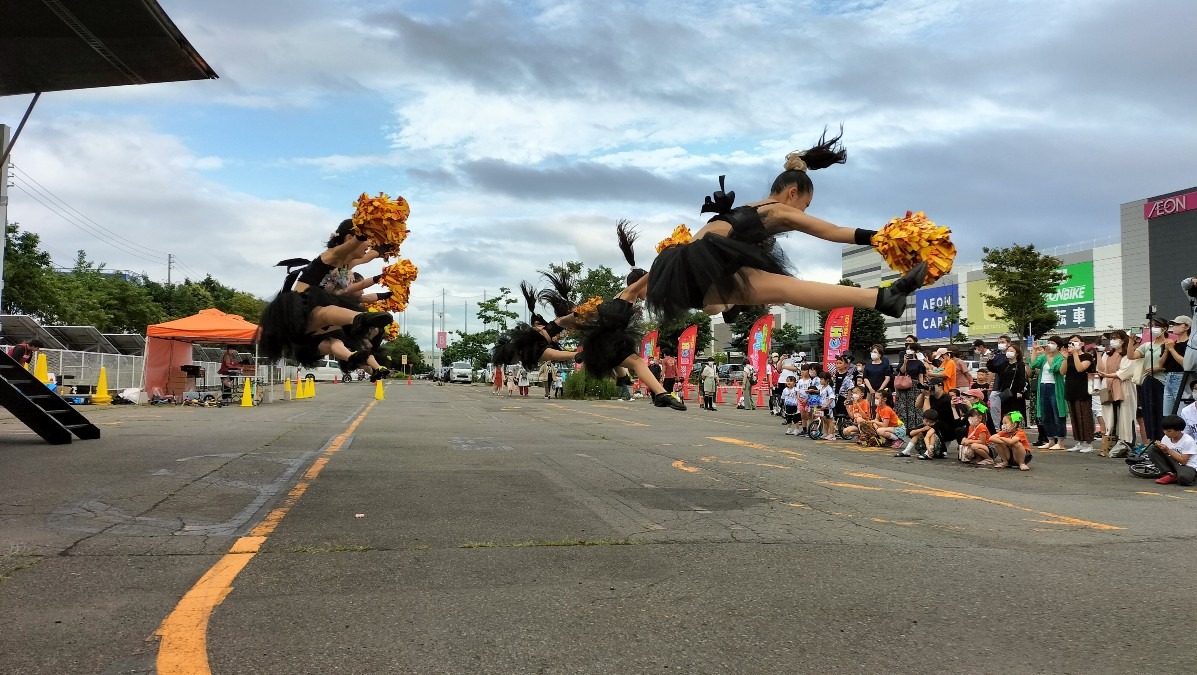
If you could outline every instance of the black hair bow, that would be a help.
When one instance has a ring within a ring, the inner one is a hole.
[[[732,209],[735,198],[735,191],[725,192],[725,175],[720,175],[719,180],[720,190],[715,192],[711,195],[706,197],[700,213],[705,213],[710,212],[718,214],[726,214]]]

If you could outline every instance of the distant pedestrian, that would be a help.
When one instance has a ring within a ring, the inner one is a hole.
[[[493,377],[494,385],[492,393],[494,395],[499,395],[504,385],[504,373],[502,365],[495,365],[494,368]]]
[[[517,378],[520,396],[527,397],[529,392],[529,373],[523,366],[519,366],[519,370]]]
[[[662,384],[666,393],[672,393],[676,385],[678,374],[677,362],[675,356],[668,354],[663,358],[662,377]]]
[[[37,339],[33,339],[26,343],[22,343],[15,345],[10,353],[11,358],[24,367],[30,369],[36,365],[36,358],[40,351],[44,346],[43,342]]]
[[[757,384],[757,376],[756,369],[750,364],[745,364],[742,374],[741,384],[743,399],[743,408],[749,410],[756,410],[756,405],[753,390]]]
[[[554,381],[554,368],[552,363],[548,361],[544,361],[540,365],[538,373],[544,389],[544,398],[549,400]]]
[[[556,372],[554,379],[555,382],[554,393],[555,398],[562,398],[563,394],[564,378],[565,380],[564,372]]]
[[[716,411],[714,403],[715,391],[718,385],[717,378],[717,371],[713,360],[709,360],[703,369],[701,374],[701,378],[703,401],[703,407],[711,411]]]

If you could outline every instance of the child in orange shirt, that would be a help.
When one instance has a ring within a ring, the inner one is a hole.
[[[859,430],[859,426],[871,420],[871,410],[863,387],[858,386],[851,389],[851,401],[847,403],[846,408],[848,416],[852,420],[852,425],[845,427],[843,433],[846,435],[856,434]]]
[[[979,466],[993,466],[994,463],[990,456],[990,433],[984,421],[984,412],[978,407],[974,407],[969,410],[968,417],[969,428],[967,436],[960,445],[960,461],[965,462],[974,462]]]
[[[888,442],[891,448],[902,448],[908,440],[904,423],[889,404],[888,397],[888,390],[882,390],[874,394],[874,402],[876,409],[876,433]]]
[[[993,466],[997,468],[1005,468],[1011,465],[1011,459],[1018,464],[1018,468],[1023,471],[1029,471],[1028,465],[1032,458],[1031,446],[1024,431],[1019,427],[1022,420],[1022,414],[1017,411],[1013,411],[1002,417],[1003,424],[1001,431],[991,439],[1000,458],[999,462]]]

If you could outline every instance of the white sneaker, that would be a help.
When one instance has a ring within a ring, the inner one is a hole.
[[[1050,446],[1045,449],[1050,450],[1065,450],[1071,452],[1075,450],[1075,448],[1068,448],[1061,443],[1063,442],[1057,441],[1055,444]]]
[[[786,429],[788,430],[784,433],[787,435],[795,435],[797,434],[796,430],[792,429]]]
[[[1079,453],[1093,453],[1093,447],[1088,443],[1080,443],[1076,448]]]

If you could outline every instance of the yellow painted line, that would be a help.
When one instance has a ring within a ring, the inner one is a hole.
[[[844,472],[850,476],[891,482],[912,487],[915,490],[897,490],[912,494],[923,494],[946,498],[972,500],[1008,508],[1049,518],[1054,524],[1058,524],[1089,528],[1105,531],[1122,530],[1126,528],[1061,515],[1020,506],[1011,503],[955,491],[941,489],[864,472]]]
[[[728,460],[720,460],[717,456],[709,455],[699,458],[699,461],[707,463],[714,463],[734,465],[743,465],[756,466],[788,470],[793,467],[784,465]]]
[[[864,490],[873,491],[883,491],[885,488],[848,483],[829,481],[816,481],[816,484]]]
[[[786,503],[787,506],[806,509],[812,508],[802,503],[790,502],[792,503]]]
[[[919,523],[908,521],[896,521],[888,520],[880,518],[870,518],[871,523],[872,522],[884,524],[889,524],[907,527],[913,526],[917,526]]]
[[[729,437],[707,437],[711,440],[751,448],[782,455],[795,461],[805,462],[805,459],[801,459],[803,453],[791,450],[776,448],[760,444]]]
[[[373,400],[343,432],[334,438],[291,490],[280,505],[274,509],[245,536],[238,539],[224,556],[204,574],[184,596],[154,634],[161,640],[156,663],[158,673],[162,675],[209,675],[211,671],[207,654],[207,626],[212,612],[233,589],[232,583],[238,574],[260,550],[262,545],[320,473],[333,454],[339,451],[364,418],[378,402]]]
[[[642,427],[648,427],[652,425],[636,422],[608,416],[595,413],[591,413],[570,408],[556,404],[549,404],[550,406],[567,411],[571,414],[580,414],[587,415],[631,426]]]
[[[1148,491],[1136,491],[1135,494],[1145,495],[1152,496],[1162,496],[1161,493]]]
[[[688,473],[699,473],[700,469],[696,467],[692,467],[685,464],[684,460],[677,460],[672,463],[673,467]]]

